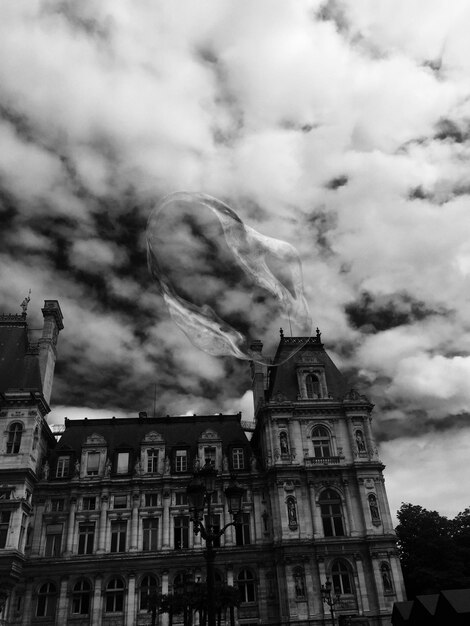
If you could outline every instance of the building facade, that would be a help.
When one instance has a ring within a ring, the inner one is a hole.
[[[282,337],[270,367],[252,363],[255,423],[248,427],[238,415],[151,417],[67,420],[60,436],[55,438],[47,422],[58,334],[63,327],[59,302],[45,301],[42,337],[36,344],[29,341],[26,314],[0,316],[0,418],[3,426],[0,453],[0,593],[3,625],[55,624],[127,626],[150,624],[149,599],[155,594],[173,593],[184,580],[205,580],[204,541],[194,534],[185,490],[195,471],[209,460],[218,473],[214,501],[215,524],[221,527],[232,520],[223,493],[233,473],[245,489],[241,524],[229,527],[216,548],[216,580],[238,588],[241,602],[235,613],[236,624],[331,624],[330,609],[323,604],[320,589],[327,579],[331,580],[335,620],[353,618],[371,626],[389,625],[393,603],[404,599],[404,590],[384,481],[371,427],[372,405],[366,397],[351,389],[326,353],[319,334],[307,339]],[[168,615],[161,614],[158,623],[168,625]],[[262,351],[262,345],[255,341],[253,350]]]

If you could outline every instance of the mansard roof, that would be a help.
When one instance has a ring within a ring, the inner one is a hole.
[[[27,390],[42,391],[42,386],[37,353],[31,349],[29,344],[27,323],[22,315],[2,315],[0,319],[0,393],[12,390]]]
[[[324,348],[318,329],[316,336],[308,337],[286,337],[282,334],[276,354],[273,360],[273,364],[270,368],[269,385],[267,392],[267,401],[281,393],[288,401],[294,401],[298,398],[299,390],[297,372],[299,368],[310,368],[321,367],[324,371],[328,392],[331,398],[340,400],[344,397],[350,387],[345,378],[333,362]]]
[[[55,450],[56,454],[67,451],[73,450],[78,458],[81,453],[81,449],[91,435],[99,435],[105,439],[109,456],[118,448],[122,448],[123,441],[128,448],[138,451],[147,438],[150,433],[157,433],[161,435],[167,448],[186,447],[195,451],[203,433],[208,430],[215,432],[224,449],[231,445],[249,446],[249,442],[240,424],[241,414],[217,415],[207,415],[125,418],[65,420],[65,430]]]

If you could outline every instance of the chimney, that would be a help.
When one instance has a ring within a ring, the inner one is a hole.
[[[251,361],[252,386],[254,399],[254,410],[255,418],[260,401],[264,401],[266,373],[267,369],[266,366],[255,361]],[[260,357],[263,349],[263,343],[259,340],[253,340],[250,346],[252,353],[259,353]]]
[[[39,364],[41,377],[43,396],[49,405],[52,389],[54,371],[57,354],[56,347],[59,332],[64,328],[63,321],[63,316],[59,304],[57,300],[45,300],[42,310],[44,321],[41,339],[39,341]]]

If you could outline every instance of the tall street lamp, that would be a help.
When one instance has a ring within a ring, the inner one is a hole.
[[[197,471],[186,489],[189,503],[191,519],[193,525],[194,535],[200,533],[206,544],[205,556],[206,562],[207,610],[208,626],[216,626],[215,599],[214,595],[215,579],[214,561],[216,553],[214,549],[214,542],[225,533],[228,527],[242,523],[242,500],[245,490],[232,475],[229,485],[224,492],[227,499],[229,512],[233,517],[233,521],[228,523],[220,530],[216,524],[212,511],[212,498],[216,488],[217,472],[210,461],[207,461],[204,467]],[[207,513],[205,523],[203,520],[204,510],[207,505]]]
[[[332,593],[332,584],[328,577],[327,577],[324,585],[321,585],[321,594],[323,602],[329,606],[331,616],[332,626],[335,626],[334,608],[340,601],[340,597],[337,593],[333,598]]]

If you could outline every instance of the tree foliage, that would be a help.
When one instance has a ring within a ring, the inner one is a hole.
[[[419,594],[436,593],[443,589],[470,588],[470,509],[466,509],[453,519],[449,519],[435,511],[430,511],[420,506],[404,502],[397,513],[399,524],[396,529],[401,562],[407,594],[410,600]]]

